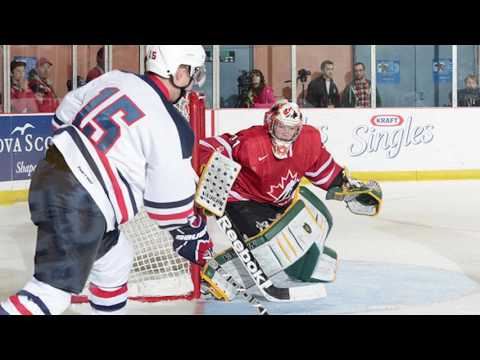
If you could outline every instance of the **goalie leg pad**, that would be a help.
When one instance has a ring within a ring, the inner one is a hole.
[[[269,278],[282,271],[286,271],[289,276],[294,279],[307,282],[328,282],[332,277],[312,277],[324,249],[324,243],[330,231],[332,222],[331,215],[321,201],[308,189],[301,194],[302,198],[287,209],[280,219],[274,222],[270,227],[251,239],[247,241],[247,245]],[[230,248],[215,257],[216,261],[240,283],[247,289],[254,285],[234,250]],[[210,293],[216,292],[218,298],[230,297],[236,293],[218,276],[215,280],[215,270],[207,266],[203,276],[209,279],[213,287],[219,287],[221,291],[214,289]]]
[[[321,282],[325,283],[334,282],[336,279],[336,275],[338,267],[338,257],[336,252],[332,248],[325,247],[323,253],[319,258],[308,282]]]
[[[201,276],[202,280],[208,284],[208,290],[210,294],[218,300],[231,301],[236,295],[237,291],[234,286],[229,283],[225,278],[216,272],[214,268],[207,265],[202,271]]]
[[[293,279],[305,282],[334,282],[336,278],[336,274],[338,266],[337,253],[332,249],[325,246],[322,254],[315,243],[305,255],[294,264],[286,269],[285,268],[285,273]]]
[[[311,280],[311,276],[314,270],[319,259],[321,254],[320,250],[316,244],[312,244],[314,245],[306,252],[304,256],[289,267],[285,269],[285,273],[290,277],[297,280],[308,282]]]

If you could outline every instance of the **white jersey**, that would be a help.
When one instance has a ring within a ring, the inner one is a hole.
[[[187,121],[164,96],[168,91],[159,80],[150,75],[140,76],[119,71],[112,71],[67,94],[57,110],[52,122],[57,130],[52,141],[63,155],[72,172],[93,198],[107,219],[107,232],[133,218],[143,203],[149,215],[161,228],[170,229],[187,224],[187,218],[194,214],[193,205],[195,189],[195,173],[191,165],[191,159],[194,135]]]

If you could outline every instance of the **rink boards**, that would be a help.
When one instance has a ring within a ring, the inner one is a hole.
[[[480,108],[383,108],[381,109],[303,109],[306,123],[316,127],[321,131],[323,141],[338,163],[348,166],[355,176],[361,179],[373,178],[381,181],[394,180],[480,179],[480,159],[477,155],[476,142],[480,125]],[[0,202],[4,203],[19,200],[25,200],[30,177],[38,162],[43,156],[52,134],[51,119],[52,114],[30,114],[28,115],[4,115],[0,117]],[[263,123],[264,109],[221,109],[206,111],[206,136],[218,135],[225,132],[234,133],[242,129]]]

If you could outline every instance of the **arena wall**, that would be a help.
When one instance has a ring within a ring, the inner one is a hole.
[[[304,109],[306,123],[319,128],[326,146],[340,164],[348,167],[353,175],[361,179],[376,179],[382,181],[473,179],[480,179],[480,159],[477,140],[480,127],[480,108],[383,108],[379,109]],[[31,175],[37,164],[43,157],[47,144],[51,141],[52,130],[50,122],[51,114],[5,115],[0,117],[0,204],[26,200]],[[216,135],[226,132],[233,133],[250,126],[263,124],[264,109],[222,109],[206,111],[206,136]]]

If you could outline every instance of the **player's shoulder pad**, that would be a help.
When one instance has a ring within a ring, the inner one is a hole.
[[[139,77],[152,87],[161,99],[164,105],[175,125],[178,133],[181,145],[182,153],[182,157],[186,159],[191,157],[194,143],[194,133],[190,125],[187,120],[168,100],[159,88],[146,76],[144,75]]]
[[[306,124],[304,126],[303,124],[301,135],[305,140],[310,141],[320,141],[321,143],[321,136],[320,132],[316,127]]]
[[[257,125],[240,131],[236,134],[236,137],[244,144],[254,143],[258,142],[261,138],[269,137],[268,131],[266,129],[263,125],[261,126]]]

